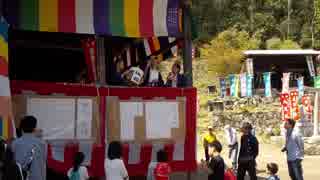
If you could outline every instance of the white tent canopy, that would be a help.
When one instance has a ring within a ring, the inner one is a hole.
[[[243,53],[247,56],[270,56],[274,55],[278,56],[285,55],[320,55],[320,51],[312,50],[313,49],[309,49],[307,50],[252,50],[244,51]]]

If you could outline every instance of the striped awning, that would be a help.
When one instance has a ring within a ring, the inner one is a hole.
[[[125,37],[155,37],[165,36],[174,37],[179,36],[182,30],[181,20],[182,12],[180,8],[179,0],[10,0],[8,3],[8,21],[13,28],[24,30],[51,32],[63,32],[72,33],[95,34],[107,35]]]
[[[9,85],[8,68],[8,25],[4,18],[0,16],[0,137],[7,139],[13,137],[14,133],[14,126],[12,120],[11,106],[10,97],[10,89]]]

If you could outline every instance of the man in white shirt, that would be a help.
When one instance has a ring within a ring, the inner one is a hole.
[[[229,159],[233,160],[232,161],[232,165],[234,170],[238,169],[237,168],[237,163],[238,149],[238,145],[237,134],[236,130],[229,125],[226,125],[224,129],[229,149]]]

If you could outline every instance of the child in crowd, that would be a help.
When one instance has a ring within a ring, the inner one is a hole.
[[[278,171],[278,165],[274,163],[268,163],[267,166],[267,171],[270,176],[266,179],[269,180],[280,180],[280,178],[276,175]]]
[[[106,180],[129,180],[128,172],[127,171],[124,163],[122,159],[122,144],[118,141],[114,141],[109,144],[108,149],[107,158],[105,159],[104,168],[105,168]]]
[[[171,174],[171,169],[169,163],[167,162],[168,160],[167,153],[163,150],[161,150],[157,152],[157,162],[156,164],[152,163],[150,163],[148,173],[148,180],[169,180],[170,172]]]
[[[88,172],[86,167],[84,166],[82,166],[82,164],[85,158],[85,156],[82,152],[78,152],[78,154],[77,152],[74,158],[73,165],[73,166],[70,170],[69,168],[68,174],[69,180],[88,180],[89,178]]]
[[[222,150],[222,146],[220,142],[218,141],[212,142],[214,143],[209,144],[209,151],[210,159],[208,165],[209,169],[211,170],[211,174],[209,174],[208,179],[209,180],[224,180],[225,164],[223,159],[220,155],[220,154]]]

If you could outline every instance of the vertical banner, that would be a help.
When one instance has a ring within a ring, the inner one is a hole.
[[[300,77],[297,79],[297,83],[298,89],[299,99],[301,99],[304,94],[304,77]]]
[[[222,77],[219,78],[220,84],[220,90],[221,96],[222,98],[227,96],[226,87],[226,79]]]
[[[254,74],[253,69],[253,59],[252,58],[248,58],[247,60],[246,58],[246,64],[247,72],[248,74],[253,75]]]
[[[320,75],[320,56],[319,54],[316,58],[316,64],[315,62],[316,68],[316,74],[319,75]]]
[[[291,91],[290,94],[290,98],[291,118],[295,120],[299,120],[300,118],[300,111],[298,103],[298,93],[295,89],[294,91]]]
[[[291,118],[290,100],[289,95],[288,93],[284,93],[280,94],[281,112],[281,116],[283,121],[287,120]]]
[[[91,83],[92,82],[96,82],[97,80],[97,71],[96,67],[97,63],[97,55],[96,40],[94,39],[88,39],[83,41],[82,40],[82,44],[84,51],[85,59],[87,67],[88,77]]]
[[[239,97],[240,85],[240,78],[239,74],[235,74],[235,97]]]
[[[9,139],[13,138],[15,134],[15,130],[13,120],[11,104],[11,96],[9,83],[8,58],[8,25],[6,21],[3,17],[0,16],[0,137],[6,140]]]
[[[315,70],[313,61],[312,56],[306,56],[306,59],[307,63],[310,76],[313,77],[315,76]]]
[[[271,72],[265,72],[264,74],[263,72],[264,87],[265,95],[266,97],[270,97],[272,96],[271,89]]]
[[[320,76],[315,76],[314,79],[314,87],[316,88],[320,88]]]
[[[236,96],[236,75],[235,74],[231,74],[229,75],[230,89],[230,95],[234,97]]]
[[[247,95],[247,75],[246,73],[242,73],[241,75],[240,73],[240,81],[241,97],[246,97]]]
[[[290,73],[283,73],[282,84],[282,93],[289,93],[289,85],[290,77]]]
[[[301,99],[301,103],[303,107],[304,117],[305,120],[311,122],[312,122],[312,117],[313,113],[312,115],[313,110],[311,98],[309,95],[303,95]]]
[[[246,93],[247,91],[247,97],[252,97],[253,95],[253,82],[254,76],[251,74],[247,74],[246,82],[247,80],[246,84],[247,82],[246,89],[247,87]]]

